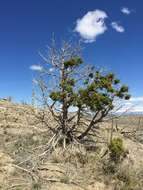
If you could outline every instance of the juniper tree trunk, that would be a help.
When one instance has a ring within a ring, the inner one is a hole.
[[[65,134],[66,134],[67,129],[66,131],[66,129],[67,125],[66,127],[67,124],[68,112],[67,99],[65,91],[66,91],[65,86],[63,85],[61,85],[62,89],[62,95],[63,93],[62,101],[62,105],[63,103],[62,108],[62,119],[61,123],[62,127],[61,125],[62,129],[62,133]],[[64,83],[66,81],[67,77],[65,71],[64,63],[63,62],[63,67],[61,73],[61,83]]]

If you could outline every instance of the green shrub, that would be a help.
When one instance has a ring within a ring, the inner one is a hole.
[[[121,159],[121,158],[125,156],[125,150],[123,144],[123,142],[121,138],[114,138],[111,142],[109,146],[110,155],[110,159],[115,162],[119,162]]]

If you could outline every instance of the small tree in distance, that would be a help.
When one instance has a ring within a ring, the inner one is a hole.
[[[87,137],[90,131],[95,128],[97,123],[101,122],[110,112],[114,107],[114,100],[119,99],[125,99],[127,100],[131,97],[128,93],[128,87],[120,84],[120,80],[116,78],[113,73],[104,73],[94,67],[95,66],[87,65],[84,67],[84,62],[81,55],[81,49],[79,44],[75,46],[67,41],[63,43],[62,47],[57,48],[53,39],[52,46],[48,48],[48,56],[46,53],[46,56],[40,53],[40,55],[44,61],[44,65],[40,71],[40,75],[36,82],[40,88],[41,92],[41,101],[44,109],[48,109],[51,114],[56,122],[57,126],[48,127],[54,134],[54,138],[56,143],[63,142],[63,145],[77,141],[80,142],[86,137]]]

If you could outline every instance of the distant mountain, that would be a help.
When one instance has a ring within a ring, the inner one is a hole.
[[[127,115],[143,115],[143,112],[128,112]]]
[[[131,115],[135,115],[133,116],[138,115],[139,115],[143,116],[143,112],[119,112],[115,114],[120,115],[127,115],[125,116]]]

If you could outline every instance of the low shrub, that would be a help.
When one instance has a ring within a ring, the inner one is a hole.
[[[123,145],[123,140],[120,138],[114,138],[109,145],[110,157],[111,161],[115,161],[113,162],[118,163],[124,156],[125,158],[126,152]]]

